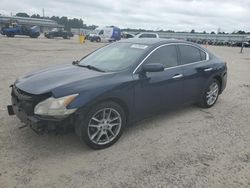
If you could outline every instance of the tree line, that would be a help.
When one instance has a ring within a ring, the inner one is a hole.
[[[43,19],[48,19],[56,21],[59,24],[64,26],[65,28],[65,30],[70,30],[72,28],[80,28],[93,30],[98,27],[95,25],[86,25],[82,19],[74,18],[71,19],[65,16],[60,17],[58,16],[47,17],[43,17],[38,14],[35,14],[31,15],[31,16],[26,13],[21,12],[16,14],[16,16],[22,17],[33,18]]]
[[[50,19],[55,21],[59,24],[64,25],[66,30],[70,30],[72,28],[81,28],[86,29],[93,30],[99,26],[93,25],[86,25],[82,19],[73,18],[73,19],[68,18],[64,16],[61,17],[57,16],[53,16],[51,17],[43,17],[46,19]],[[157,32],[179,33],[194,33],[209,34],[205,31],[201,32],[197,32],[193,29],[189,32],[178,32],[171,30],[158,30]],[[29,15],[26,13],[21,12],[16,14],[16,16],[22,17],[39,18],[39,19],[44,18],[38,14]],[[139,29],[135,29],[127,28],[126,29],[122,29],[123,31],[134,32],[156,32],[153,30]],[[250,34],[250,32],[246,32],[241,30],[237,31],[235,31],[230,34],[249,34]],[[228,34],[230,33],[224,32],[220,32],[220,30],[217,34]],[[213,30],[210,34],[216,34]]]

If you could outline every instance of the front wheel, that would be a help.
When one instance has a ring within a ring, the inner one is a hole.
[[[218,81],[219,80],[213,79],[214,80],[210,81],[203,94],[201,102],[200,101],[199,106],[203,107],[204,108],[209,108],[213,106],[216,102],[219,96],[220,84]]]
[[[30,38],[38,38],[39,35],[30,35]]]
[[[13,38],[15,35],[13,34],[6,34],[8,38],[9,37]]]
[[[96,42],[101,42],[101,38],[99,36],[96,40]]]
[[[108,147],[112,145],[119,139],[123,132],[126,122],[126,116],[121,106],[116,103],[112,102],[105,102],[100,104],[93,107],[81,122],[76,122],[81,124],[80,125],[80,129],[81,133],[80,134],[81,140],[85,142],[88,146],[94,149],[103,149]]]

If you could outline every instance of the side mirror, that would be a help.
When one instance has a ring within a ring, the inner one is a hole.
[[[153,63],[155,64],[146,64],[142,66],[143,73],[144,72],[160,72],[164,71],[164,66],[163,65],[158,63]]]

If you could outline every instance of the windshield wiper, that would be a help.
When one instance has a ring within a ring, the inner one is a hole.
[[[85,67],[89,69],[101,72],[105,72],[105,71],[94,66],[90,65],[84,65],[76,64],[81,67]]]
[[[74,65],[78,65],[79,64],[79,60],[75,60],[71,63]]]
[[[72,64],[75,65],[82,67],[83,67],[93,70],[101,72],[106,72],[103,70],[98,68],[91,65],[82,65],[78,63],[81,61],[77,60],[75,61],[73,61]]]

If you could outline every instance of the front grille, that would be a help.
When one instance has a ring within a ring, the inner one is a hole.
[[[18,88],[14,85],[13,84],[12,91],[12,101],[13,105],[17,106],[19,110],[23,111],[25,114],[30,115],[34,115],[34,109],[37,104],[43,100],[44,100],[52,95],[48,93],[40,95],[34,95],[26,92]]]

